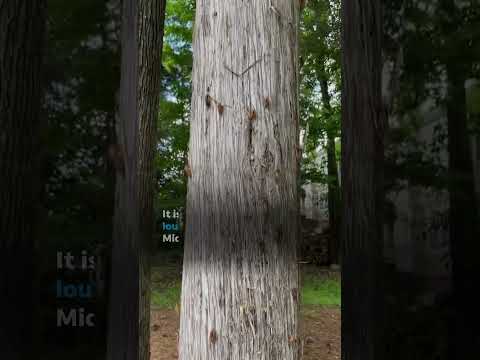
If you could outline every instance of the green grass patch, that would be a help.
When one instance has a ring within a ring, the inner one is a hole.
[[[339,279],[333,278],[318,277],[318,276],[309,275],[305,276],[302,291],[302,305],[340,306],[341,302],[341,288]]]
[[[180,285],[175,285],[171,287],[163,289],[153,289],[151,296],[151,307],[158,309],[174,309],[176,305],[180,301],[181,287]]]
[[[174,309],[176,305],[180,301],[181,287],[181,279],[180,270],[175,266],[163,260],[163,266],[155,266],[152,268],[151,283],[152,284],[151,291],[151,307],[155,309]]]
[[[340,277],[336,275],[307,271],[303,277],[303,284],[301,297],[303,305],[340,306],[341,302],[341,292]],[[176,305],[180,302],[181,288],[181,279],[172,274],[172,269],[168,269],[157,267],[152,270],[152,283],[151,306],[156,309],[175,309]]]

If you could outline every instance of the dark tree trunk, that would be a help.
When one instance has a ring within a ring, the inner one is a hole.
[[[33,352],[32,348],[33,344],[32,324],[34,300],[33,285],[34,267],[33,262],[35,230],[41,187],[39,181],[39,134],[41,127],[42,68],[45,38],[46,2],[42,0],[0,0],[0,200],[0,305],[2,309],[2,316],[0,328],[0,358],[9,360],[30,359]]]
[[[328,205],[329,223],[330,231],[328,245],[328,256],[329,264],[339,264],[339,235],[340,211],[340,189],[338,175],[338,171],[335,144],[335,135],[330,129],[327,133],[327,163],[328,185]],[[320,80],[323,106],[327,112],[331,112],[331,98],[328,89],[328,80],[324,78]],[[323,77],[327,77],[326,73],[324,73]]]
[[[159,101],[161,60],[165,11],[165,0],[125,0],[123,11],[122,38],[122,72],[120,102],[120,117],[117,129],[118,149],[125,164],[117,169],[116,196],[112,258],[112,282],[110,296],[109,331],[107,356],[108,360],[150,360],[150,259],[152,251],[154,179],[153,164],[156,142],[156,129]]]
[[[119,159],[117,167],[114,225],[112,244],[111,273],[107,349],[107,360],[138,360],[140,328],[139,324],[140,290],[140,271],[139,267],[140,247],[139,241],[140,237],[139,221],[137,161],[138,133],[137,89],[138,79],[137,11],[137,0],[123,0],[122,29],[122,48],[119,120],[117,127],[118,150],[117,155]]]
[[[342,223],[342,360],[384,360],[381,337],[383,324],[381,296],[382,232],[383,227],[382,212],[384,199],[383,188],[383,169],[385,121],[382,108],[381,91],[381,41],[382,31],[381,2],[377,0],[369,1],[353,1],[343,0],[342,5],[342,73],[343,77],[342,94],[342,198],[343,202]]]
[[[449,359],[478,359],[478,344],[480,340],[478,326],[480,320],[476,308],[480,302],[477,289],[480,276],[480,246],[478,228],[478,212],[475,195],[475,190],[470,143],[470,139],[467,128],[466,96],[465,91],[465,69],[455,64],[448,64],[447,68],[449,81],[449,94],[447,104],[448,128],[449,171],[450,215],[450,246],[452,262],[454,315],[452,316]]]
[[[157,123],[159,107],[161,61],[162,51],[166,0],[139,0],[139,70],[138,97],[139,125],[139,144],[138,165],[139,187],[138,192],[140,208],[140,230],[141,234],[140,261],[140,347],[138,360],[150,360],[150,288],[151,265],[150,261],[153,250],[153,232],[154,220],[153,216],[154,182],[154,158],[157,141]]]

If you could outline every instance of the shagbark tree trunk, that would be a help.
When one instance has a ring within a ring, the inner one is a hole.
[[[353,1],[343,0],[342,5],[342,73],[343,77],[342,96],[342,199],[343,203],[342,222],[342,245],[343,249],[342,266],[342,359],[369,360],[384,359],[381,337],[383,308],[380,301],[383,230],[382,212],[384,200],[383,191],[383,169],[385,120],[381,97],[381,39],[382,33],[381,2],[377,0],[371,1]]]
[[[115,147],[114,156],[118,157],[117,162],[116,200],[112,254],[112,276],[110,297],[107,359],[150,360],[150,259],[152,247],[153,217],[153,192],[154,188],[153,161],[156,142],[156,126],[159,102],[161,57],[165,11],[165,0],[124,0],[122,32],[122,70],[120,100],[120,116],[117,128],[117,137],[119,144]]]
[[[298,271],[296,248],[299,232],[297,176],[299,150],[297,33],[299,2],[290,0],[252,1],[198,0],[196,6],[192,107],[188,168],[187,216],[182,289],[179,359],[220,360],[277,359],[292,360],[298,358],[297,314],[299,297]]]
[[[42,0],[0,0],[0,189],[0,300],[3,313],[0,328],[0,349],[2,358],[14,360],[21,359],[30,359],[32,355],[32,322],[34,303],[33,282],[34,266],[33,261],[35,228],[41,188],[38,183],[39,173],[38,163],[39,135],[41,126],[42,68],[45,40],[46,2]]]

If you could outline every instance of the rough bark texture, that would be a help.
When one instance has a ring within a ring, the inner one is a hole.
[[[124,155],[125,165],[118,173],[114,230],[112,281],[110,308],[108,352],[108,360],[127,359],[150,360],[150,258],[152,249],[154,180],[153,165],[156,142],[156,127],[159,103],[161,59],[165,13],[165,0],[139,0],[137,1],[124,1],[122,52],[122,69],[120,119],[117,134]]]
[[[33,254],[37,205],[40,190],[38,180],[38,153],[41,118],[42,81],[41,72],[45,39],[46,2],[41,0],[0,0],[0,255],[0,298],[2,310],[2,323],[0,327],[0,344],[1,358],[10,360],[29,359],[32,345],[33,273]]]
[[[300,2],[290,0],[248,1],[198,0],[196,6],[192,107],[189,164],[191,170],[187,198],[187,218],[182,290],[179,356],[180,360],[205,359],[231,360],[270,359],[294,360],[298,358],[297,314],[299,297],[296,246],[299,234],[298,227],[298,110],[297,28]]]
[[[343,0],[342,5],[342,62],[343,85],[342,90],[342,188],[343,211],[342,216],[342,243],[343,247],[342,270],[342,359],[369,360],[384,359],[380,338],[382,329],[382,307],[379,300],[381,288],[382,238],[383,220],[382,222],[383,196],[384,120],[381,97],[381,41],[382,30],[380,1],[353,1]]]
[[[152,239],[154,222],[153,215],[154,181],[154,174],[153,167],[157,136],[156,137],[159,105],[160,83],[160,75],[166,0],[139,0],[138,34],[139,52],[139,81],[138,86],[139,138],[140,138],[138,160],[139,181],[138,198],[140,206],[140,221],[141,241],[140,254],[140,339],[139,360],[150,360],[150,287],[151,265],[150,260],[153,248]]]

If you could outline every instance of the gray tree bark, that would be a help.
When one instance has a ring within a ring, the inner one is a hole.
[[[33,353],[33,309],[35,304],[33,288],[34,266],[34,242],[41,188],[38,156],[40,143],[42,87],[42,68],[45,40],[46,2],[42,0],[0,0],[0,255],[0,305],[2,309],[2,322],[0,326],[0,344],[1,358],[10,360],[30,359]]]
[[[381,302],[382,276],[381,278],[383,230],[382,212],[384,203],[383,165],[385,120],[381,94],[381,80],[382,60],[381,45],[382,29],[381,1],[354,1],[342,0],[342,82],[342,197],[343,205],[341,234],[343,251],[342,264],[342,360],[370,360],[385,359],[381,342],[383,307]]]
[[[297,167],[299,154],[297,28],[300,2],[288,0],[252,1],[198,0],[196,6],[196,19],[194,33],[194,55],[192,109],[188,167],[187,217],[182,288],[179,360],[203,359],[233,360],[266,359],[294,360],[298,358],[299,341],[297,329],[299,286],[296,247],[299,235]]]
[[[161,60],[165,11],[165,0],[124,0],[122,32],[122,72],[120,98],[120,116],[117,128],[117,138],[119,143],[115,151],[121,166],[117,166],[116,199],[112,256],[112,276],[110,296],[107,358],[111,360],[125,359],[150,360],[150,259],[152,247],[153,217],[153,196],[154,185],[153,162],[156,143],[156,126],[159,102]]]

